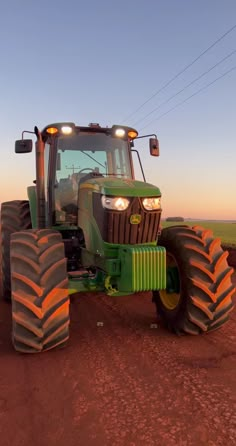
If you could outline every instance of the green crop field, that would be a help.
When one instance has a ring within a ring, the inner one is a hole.
[[[191,221],[187,220],[183,222],[170,222],[162,221],[161,224],[163,228],[175,225],[186,225],[193,226],[198,225],[203,227],[207,229],[211,229],[213,232],[214,237],[218,237],[221,238],[223,244],[236,247],[236,223],[226,222],[199,221]]]

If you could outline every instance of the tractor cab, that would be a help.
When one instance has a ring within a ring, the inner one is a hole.
[[[47,176],[47,190],[46,196],[51,194],[51,205],[54,224],[68,224],[72,223],[77,224],[78,208],[78,197],[80,185],[93,178],[103,177],[109,177],[133,179],[133,172],[130,154],[130,143],[128,133],[129,129],[119,128],[111,130],[101,128],[100,126],[92,124],[90,127],[83,129],[74,127],[70,134],[64,134],[62,130],[51,136],[50,133],[51,126],[44,131],[46,141],[45,149],[49,156],[45,156],[45,176]],[[69,126],[66,127],[68,132]],[[135,133],[133,130],[132,137]]]
[[[78,227],[79,211],[81,205],[79,196],[82,188],[87,187],[86,197],[82,196],[84,204],[90,194],[109,190],[112,195],[123,194],[127,188],[127,181],[135,183],[132,152],[136,152],[138,157],[144,180],[145,178],[138,152],[134,148],[134,139],[152,136],[149,140],[150,155],[159,156],[159,147],[156,135],[147,135],[138,137],[138,133],[135,129],[125,126],[114,125],[109,128],[92,123],[87,127],[77,126],[73,123],[65,123],[48,124],[41,133],[36,126],[33,133],[37,136],[36,147],[36,186],[29,186],[28,193],[30,203],[35,202],[36,206],[30,204],[33,227],[43,228],[55,226]],[[15,148],[16,153],[24,153],[32,151],[32,140],[23,139],[23,131],[21,140],[16,141]],[[91,180],[104,178],[101,182],[95,185],[88,184]],[[106,184],[111,184],[114,179],[116,186],[111,190],[106,188]],[[159,190],[150,190],[150,196],[159,194]],[[123,198],[120,196],[119,205],[121,211],[123,204]],[[128,186],[128,190],[132,197],[133,192]]]

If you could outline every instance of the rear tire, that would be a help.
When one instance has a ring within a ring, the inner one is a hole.
[[[233,269],[228,266],[227,259],[228,253],[221,248],[220,239],[214,239],[211,231],[198,226],[192,228],[185,226],[176,226],[163,229],[159,240],[159,244],[165,247],[167,252],[167,260],[169,257],[169,271],[167,268],[167,272],[169,287],[169,291],[153,291],[153,299],[158,313],[170,330],[178,334],[198,334],[211,331],[220,327],[229,319],[229,315],[233,308],[232,297],[235,290],[231,280]],[[176,281],[175,274],[178,276]]]
[[[22,230],[31,228],[31,220],[30,213],[29,202],[25,200],[16,200],[13,201],[2,203],[1,210],[1,234],[2,264],[2,294],[4,299],[10,301],[11,299],[11,284],[10,257],[10,238],[12,233]]]
[[[13,344],[16,350],[21,352],[28,353],[40,352],[64,345],[69,337],[69,307],[68,282],[64,244],[60,233],[56,231],[45,229],[33,230],[23,231],[13,234],[11,238],[11,264],[12,298],[13,340]]]

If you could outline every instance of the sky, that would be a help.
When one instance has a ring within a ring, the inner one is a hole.
[[[236,0],[122,0],[118,2],[105,0],[95,1],[63,0],[9,0],[0,4],[0,101],[1,160],[0,165],[0,202],[26,198],[26,189],[35,178],[35,154],[15,155],[14,150],[15,139],[20,139],[22,130],[32,130],[36,124],[40,129],[53,122],[69,121],[83,126],[95,121],[104,126],[122,124],[135,127],[141,135],[156,133],[160,144],[160,158],[149,156],[148,138],[137,141],[135,148],[139,150],[147,181],[159,187],[162,193],[163,217],[180,215],[187,218],[236,219],[236,27],[209,50],[205,52],[216,41],[236,25]],[[135,163],[137,170],[137,179],[141,179],[139,166]]]

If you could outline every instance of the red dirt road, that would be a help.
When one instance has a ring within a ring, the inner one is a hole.
[[[158,446],[236,446],[236,308],[232,314],[231,320],[220,330],[206,336],[192,337],[176,337],[165,330],[155,319],[155,311],[149,294],[112,298],[100,294],[78,297],[71,305],[71,337],[67,348],[36,355],[21,355],[13,351],[10,338],[11,325],[10,316],[10,305],[1,301],[0,308],[0,446],[7,446]],[[233,280],[236,284],[236,273]]]

